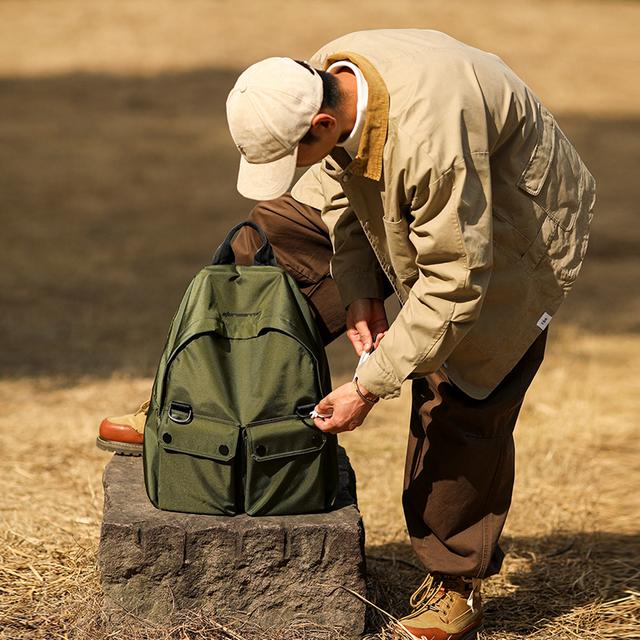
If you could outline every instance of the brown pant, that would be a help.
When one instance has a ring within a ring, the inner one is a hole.
[[[510,506],[514,475],[514,451],[513,430],[526,392],[543,359],[546,337],[545,330],[516,366],[487,399],[475,400],[463,393],[440,371],[412,382],[412,404],[403,496],[404,514],[414,550],[428,571],[476,577],[487,577],[499,572],[503,557],[498,541]],[[323,339],[328,343],[344,331],[346,315],[335,284],[328,273],[332,251],[328,231],[317,210],[299,203],[287,194],[279,199],[258,204],[248,217],[263,228],[273,246],[277,260],[295,279],[312,307]],[[242,229],[234,244],[238,263],[248,263],[259,243],[252,229]]]

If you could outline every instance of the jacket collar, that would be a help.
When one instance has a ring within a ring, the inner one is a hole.
[[[369,94],[363,130],[355,158],[345,165],[345,154],[340,153],[344,149],[336,148],[330,153],[334,160],[343,170],[356,175],[379,181],[382,175],[383,155],[384,147],[387,135],[389,111],[389,93],[382,77],[371,63],[364,57],[358,54],[349,52],[340,52],[330,55],[325,62],[325,69],[335,62],[347,60],[356,65],[362,72],[367,82]]]

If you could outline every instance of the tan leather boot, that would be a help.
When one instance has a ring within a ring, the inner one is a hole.
[[[476,640],[478,632],[481,630],[483,617],[480,593],[480,580],[453,576],[444,576],[437,574],[429,574],[412,596],[410,602],[413,612],[399,621],[403,626],[416,640]]]
[[[149,400],[141,405],[135,413],[121,416],[105,418],[100,425],[99,434],[95,444],[101,449],[123,455],[140,456],[143,450],[143,438],[144,426],[149,406]]]

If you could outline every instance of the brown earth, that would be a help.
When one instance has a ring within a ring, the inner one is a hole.
[[[98,614],[100,595],[94,561],[101,515],[100,473],[108,457],[92,446],[100,417],[134,407],[147,396],[169,320],[190,277],[206,262],[228,227],[246,215],[250,204],[235,193],[236,152],[226,130],[223,99],[242,66],[273,53],[304,57],[329,38],[359,28],[412,26],[436,28],[501,55],[545,99],[599,181],[599,197],[588,260],[579,283],[552,325],[547,359],[529,395],[517,430],[518,477],[504,541],[507,556],[503,574],[486,582],[488,640],[640,637],[638,491],[633,472],[638,456],[640,318],[637,203],[640,148],[640,97],[637,86],[639,2],[462,2],[338,2],[186,0],[85,2],[5,1],[0,3],[0,213],[4,240],[0,284],[0,440],[2,479],[0,514],[0,638],[250,638],[252,630],[232,621],[178,620],[174,630],[145,627],[107,630]],[[401,400],[381,403],[362,428],[342,438],[358,472],[360,501],[366,525],[373,602],[397,616],[404,614],[407,596],[422,578],[407,542],[399,501],[408,407],[406,392]],[[342,340],[330,348],[336,382],[345,379],[356,361]],[[274,630],[270,637],[335,637],[318,629]],[[371,637],[390,638],[384,619],[371,615]]]

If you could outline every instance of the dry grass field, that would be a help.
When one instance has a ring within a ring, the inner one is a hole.
[[[598,180],[599,198],[588,260],[579,283],[551,327],[547,358],[528,396],[517,431],[517,483],[504,538],[506,558],[503,574],[486,582],[486,640],[632,639],[640,637],[640,543],[638,471],[640,394],[640,233],[639,214],[640,98],[638,86],[640,3],[616,1],[384,1],[214,0],[4,0],[0,2],[0,215],[3,241],[0,280],[0,639],[252,638],[256,631],[235,621],[196,617],[177,619],[172,629],[132,622],[126,627],[109,627],[100,616],[100,589],[95,563],[102,507],[101,472],[109,456],[93,447],[101,417],[133,408],[147,396],[169,321],[190,277],[206,262],[228,227],[246,215],[250,204],[235,193],[236,151],[226,131],[223,100],[241,68],[273,53],[306,57],[331,37],[360,28],[415,26],[436,28],[501,55],[548,103]],[[422,575],[411,554],[399,505],[409,397],[379,404],[363,427],[342,438],[358,474],[360,506],[366,523],[370,598],[380,607],[399,617]],[[341,340],[330,348],[335,382],[346,379],[356,360]],[[329,630],[302,628],[269,632],[268,638],[338,638]],[[372,612],[369,633],[378,640],[392,636],[384,618]]]

